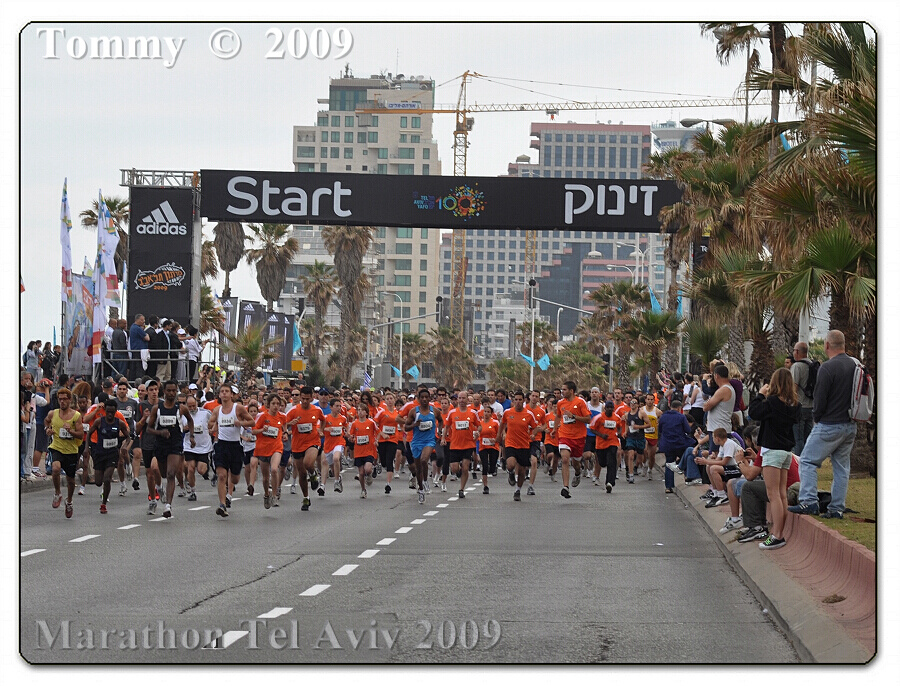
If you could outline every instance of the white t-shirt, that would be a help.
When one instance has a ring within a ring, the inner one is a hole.
[[[685,384],[682,391],[683,395],[683,410],[687,410],[692,409],[693,405],[691,401],[691,396],[693,395],[693,391],[699,387],[694,384]]]
[[[743,453],[743,450],[738,443],[729,437],[721,447],[720,445],[718,454],[719,458],[727,458],[726,466],[736,466],[735,455],[739,452]]]

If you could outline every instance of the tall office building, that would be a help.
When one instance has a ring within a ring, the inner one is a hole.
[[[666,238],[655,234],[632,232],[583,232],[567,230],[541,230],[537,238],[535,259],[539,298],[590,311],[594,308],[586,295],[602,283],[625,279],[647,284],[663,302],[667,285],[663,256]],[[523,178],[642,179],[641,167],[661,148],[650,126],[615,124],[591,124],[548,122],[531,125],[532,147],[539,151],[539,161],[533,164],[525,154],[508,166],[508,175]],[[501,299],[513,302],[524,297],[525,281],[529,272],[526,262],[526,231],[473,230],[466,234],[467,271],[464,297],[474,305],[473,338],[476,357],[506,357],[509,322],[504,309],[502,318],[494,311]],[[581,313],[541,302],[539,313],[544,320],[558,327],[562,339],[572,334]],[[446,299],[451,291],[450,245],[446,240],[441,251],[441,293]]]
[[[293,126],[293,160],[295,171],[414,175],[441,175],[437,143],[432,135],[432,114],[409,114],[404,111],[414,103],[425,108],[434,107],[434,81],[423,76],[407,77],[402,74],[380,74],[358,79],[347,70],[340,76],[330,81],[328,98],[318,100],[321,106],[315,126]],[[440,230],[419,228],[377,227],[370,256],[372,260],[370,275],[376,288],[367,309],[374,314],[372,320],[363,322],[369,328],[388,319],[403,319],[433,313],[439,292],[437,259],[440,243]],[[295,260],[285,292],[298,288],[290,281],[296,281],[313,258],[332,263],[332,258],[307,227],[295,227],[295,234],[305,247]],[[435,324],[425,318],[392,327],[396,332],[426,333]],[[356,111],[377,105],[385,112],[375,115]],[[379,345],[379,337],[373,335],[373,344]]]

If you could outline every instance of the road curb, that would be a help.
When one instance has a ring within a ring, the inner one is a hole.
[[[738,544],[736,533],[718,534],[721,523],[728,514],[728,507],[706,508],[699,498],[706,488],[681,485],[676,487],[676,492],[685,505],[693,510],[709,531],[729,564],[756,597],[776,623],[786,634],[804,663],[829,663],[864,664],[873,658],[873,653],[854,638],[847,629],[823,610],[820,602],[765,551],[760,550],[755,543]]]

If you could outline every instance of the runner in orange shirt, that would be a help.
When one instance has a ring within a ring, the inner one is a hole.
[[[264,493],[264,508],[269,510],[275,499],[275,492],[270,490],[270,473],[273,468],[272,461],[274,457],[274,469],[278,470],[283,448],[283,435],[285,415],[279,411],[283,406],[281,397],[275,392],[266,397],[266,409],[257,418],[251,433],[257,437],[254,454],[261,468]]]
[[[314,490],[318,488],[318,476],[315,470],[317,458],[324,432],[323,428],[324,416],[321,409],[311,404],[313,391],[311,387],[305,385],[300,391],[300,403],[296,405],[288,412],[286,426],[291,428],[292,432],[291,448],[294,473],[298,475],[303,496],[302,511],[308,511],[310,506],[309,489],[310,484]]]
[[[581,459],[584,449],[585,438],[587,433],[587,425],[591,419],[591,414],[583,398],[576,395],[577,385],[572,381],[565,381],[563,388],[563,398],[557,402],[557,407],[559,448],[562,464],[563,486],[561,490],[561,496],[567,499],[571,497],[568,486],[569,476],[570,460],[574,460],[574,474],[572,485],[573,489],[580,483],[581,473]]]
[[[539,425],[538,429],[539,433],[535,437],[536,440],[532,440],[530,445],[531,463],[527,495],[535,495],[534,485],[538,470],[538,466],[539,460],[543,457],[542,452],[542,444],[540,440],[541,435],[546,429],[546,413],[540,404],[540,392],[532,390],[530,394],[527,408],[531,411]]]
[[[343,489],[340,471],[349,421],[339,410],[340,399],[334,398],[329,401],[330,414],[325,416],[323,429],[325,434],[323,448],[321,456],[321,479],[317,491],[318,495],[324,497],[327,477],[330,470],[335,480],[334,489],[335,493],[341,493]]]
[[[482,406],[483,416],[481,423],[480,439],[482,466],[483,494],[489,494],[489,488],[487,482],[489,474],[495,473],[499,454],[498,445],[499,422],[494,417],[492,408],[488,405]]]
[[[402,457],[402,451],[400,445],[402,434],[401,419],[394,394],[388,391],[385,395],[385,403],[378,411],[374,418],[379,430],[378,443],[379,461],[386,474],[385,494],[390,494],[392,489],[392,483],[396,461]]]
[[[603,412],[593,417],[590,427],[597,437],[595,442],[598,466],[598,472],[600,467],[606,467],[606,493],[611,493],[614,486],[618,467],[618,459],[619,439],[618,432],[621,422],[614,412],[614,404],[606,401]]]
[[[369,406],[362,402],[358,405],[358,418],[350,425],[349,435],[354,446],[354,464],[357,468],[361,491],[360,497],[364,500],[367,496],[367,488],[372,482],[372,473],[377,455],[377,444],[378,428],[376,424],[368,415]]]
[[[512,406],[503,413],[500,422],[499,439],[505,447],[506,466],[510,485],[515,486],[514,501],[521,501],[521,488],[525,480],[525,472],[531,464],[531,457],[530,444],[539,431],[539,424],[529,409],[525,407],[523,390],[518,390],[513,394],[514,401]]]
[[[546,421],[546,429],[544,442],[546,453],[547,467],[547,471],[552,482],[556,482],[555,475],[559,465],[559,442],[557,434],[557,401],[555,397],[551,395],[548,399],[545,421]]]
[[[449,410],[444,418],[443,438],[441,444],[449,448],[445,448],[445,461],[449,460],[451,469],[455,474],[461,467],[459,495],[460,500],[465,498],[465,487],[468,480],[469,470],[477,441],[480,435],[480,423],[476,412],[468,407],[468,395],[466,391],[460,391],[457,395],[457,406]]]

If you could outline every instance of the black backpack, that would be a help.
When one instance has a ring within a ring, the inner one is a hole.
[[[674,401],[678,401],[683,403],[684,399],[683,390],[683,386],[680,387],[677,385],[673,387],[669,401],[670,405]]]
[[[817,380],[817,374],[821,364],[816,360],[804,360],[806,359],[798,361],[808,366],[808,377],[805,385],[802,389],[805,395],[809,398],[813,398],[815,385]]]

